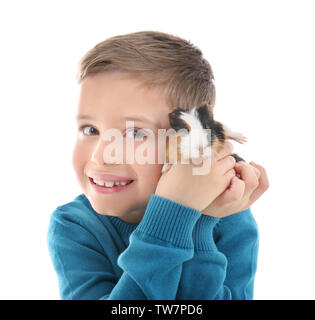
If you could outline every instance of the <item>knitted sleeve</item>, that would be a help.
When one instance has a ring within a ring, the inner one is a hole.
[[[152,194],[142,220],[132,233],[129,240],[129,246],[116,258],[102,247],[93,233],[85,227],[84,223],[70,214],[58,210],[52,215],[48,235],[48,245],[53,264],[57,273],[61,295],[62,299],[105,299],[109,300],[148,299],[174,300],[179,299],[229,299],[247,290],[250,294],[249,280],[250,276],[247,271],[241,272],[239,258],[247,265],[252,257],[247,257],[247,247],[245,239],[241,241],[241,251],[239,242],[235,242],[238,237],[233,224],[238,220],[234,218],[223,220],[218,225],[219,219],[204,216],[199,211],[162,197]],[[113,268],[113,264],[117,264],[122,269],[122,275],[118,279]],[[106,240],[109,248],[114,245],[109,233]],[[253,274],[255,265],[252,260],[251,277]],[[217,243],[214,242],[214,232],[216,235]],[[216,224],[218,228],[214,231]]]
[[[200,217],[195,226],[193,232],[193,236],[195,247],[194,257],[183,264],[182,277],[177,295],[177,299],[222,299],[226,300],[231,299],[253,299],[253,294],[254,280],[257,264],[258,242],[258,233],[257,226],[250,209],[243,211],[224,218],[219,219],[204,215]],[[194,279],[194,282],[187,282],[189,278]]]
[[[131,235],[129,245],[114,262],[109,249],[106,253],[92,232],[85,227],[83,222],[75,219],[71,213],[67,214],[59,210],[52,215],[47,239],[49,250],[58,279],[62,299],[106,299],[111,300],[126,299],[175,299],[182,270],[182,264],[193,257],[194,250],[192,238],[193,227],[202,213],[193,209],[159,196],[152,193],[143,218]],[[113,269],[113,263],[117,264],[123,271],[121,276],[118,280]],[[109,234],[107,242],[109,248],[114,245]]]

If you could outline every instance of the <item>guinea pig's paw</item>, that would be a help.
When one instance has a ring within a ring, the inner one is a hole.
[[[223,124],[224,131],[225,133],[226,139],[229,139],[234,140],[242,144],[248,141],[247,140],[247,139],[242,133],[236,132],[232,130],[227,126]]]
[[[238,142],[242,144],[247,142],[247,137],[245,137],[242,133],[236,132],[229,132],[229,136],[228,134],[227,138]]]

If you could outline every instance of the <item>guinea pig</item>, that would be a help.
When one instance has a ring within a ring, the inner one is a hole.
[[[175,163],[183,158],[186,159],[196,159],[209,157],[212,149],[218,152],[223,148],[224,142],[228,139],[234,140],[242,144],[247,142],[247,138],[240,133],[233,131],[225,125],[219,122],[214,120],[213,113],[213,107],[205,102],[202,102],[201,106],[192,108],[191,110],[185,110],[181,108],[177,108],[170,112],[168,116],[171,127],[177,132],[166,137],[166,160],[162,170],[162,175],[171,167],[172,163]],[[235,153],[231,154],[237,162],[246,161]]]

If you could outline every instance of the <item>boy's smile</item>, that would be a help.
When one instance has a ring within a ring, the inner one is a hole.
[[[158,142],[155,143],[155,164],[148,163],[144,164],[131,163],[125,160],[129,153],[122,155],[123,163],[111,163],[104,159],[104,150],[111,142],[102,138],[105,131],[111,129],[119,130],[123,137],[124,151],[127,137],[131,135],[135,138],[134,143],[135,148],[146,140],[140,139],[142,133],[146,134],[146,129],[154,132],[157,140],[158,134],[158,129],[170,129],[168,114],[172,109],[167,104],[166,99],[162,92],[157,89],[149,89],[143,86],[140,81],[130,75],[118,72],[110,73],[101,73],[88,76],[82,81],[79,99],[77,120],[78,130],[72,161],[75,172],[83,192],[89,200],[94,210],[100,214],[116,216],[129,223],[137,224],[141,220],[151,194],[154,193],[161,174],[162,164],[158,164]],[[134,130],[126,130],[126,120],[134,121]]]

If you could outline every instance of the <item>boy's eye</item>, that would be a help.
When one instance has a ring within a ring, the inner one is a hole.
[[[98,132],[97,131],[94,127],[87,125],[85,125],[79,128],[81,129],[78,129],[84,133],[82,134],[89,136],[94,135]]]
[[[147,137],[146,133],[142,130],[140,130],[132,128],[131,130],[127,130],[126,135],[126,136],[130,138],[134,138],[136,140],[143,140],[143,137]],[[79,131],[83,132],[84,135],[88,136],[92,136],[98,134],[98,130],[93,127],[89,125],[84,125],[80,127]]]
[[[136,129],[132,128],[134,129],[128,130],[127,129],[126,136],[126,137],[133,138],[136,140],[138,139],[140,140],[144,140],[141,138],[146,137],[147,137],[147,135],[144,131]]]

